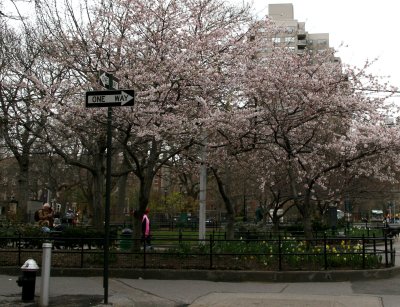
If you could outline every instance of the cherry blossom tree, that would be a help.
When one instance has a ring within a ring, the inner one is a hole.
[[[41,48],[35,33],[25,28],[19,31],[14,30],[4,24],[1,28],[1,46],[0,51],[1,55],[0,72],[0,134],[9,150],[18,162],[19,169],[18,174],[18,185],[16,198],[19,203],[20,217],[25,221],[27,210],[27,202],[30,196],[29,181],[29,176],[31,161],[31,155],[43,152],[43,144],[38,137],[41,132],[46,121],[46,114],[39,106],[39,102],[44,93],[39,89],[35,85],[27,76],[34,74],[38,80],[43,78],[54,81],[43,74],[44,70],[41,64],[42,56]]]
[[[318,54],[309,54],[298,55],[285,48],[275,47],[266,57],[262,58],[264,65],[255,65],[253,70],[248,70],[248,103],[255,111],[254,119],[257,123],[254,135],[258,147],[264,146],[265,153],[286,166],[286,172],[294,203],[302,215],[305,233],[309,239],[312,234],[311,218],[313,210],[313,201],[316,187],[330,190],[327,181],[329,175],[338,174],[345,169],[386,180],[394,179],[393,173],[387,171],[389,165],[396,170],[399,165],[393,158],[398,147],[398,132],[396,128],[385,126],[385,118],[388,107],[385,103],[385,99],[368,96],[360,89],[367,88],[382,91],[390,90],[385,84],[381,85],[378,79],[366,73],[366,67],[359,69],[347,67],[332,61],[333,57],[331,51],[322,52]],[[274,171],[273,165],[264,165],[265,173]]]
[[[139,90],[137,97],[139,102],[134,117],[130,116],[123,122],[129,124],[121,127],[121,131],[126,131],[127,138],[120,143],[125,145],[134,172],[140,180],[141,184],[139,202],[139,213],[147,207],[149,193],[153,179],[162,166],[169,162],[174,157],[185,152],[194,145],[202,142],[204,132],[215,129],[219,112],[226,100],[234,95],[235,86],[230,77],[236,74],[237,66],[235,61],[241,62],[249,58],[248,53],[253,48],[245,42],[245,29],[240,29],[251,20],[245,9],[238,10],[221,5],[218,1],[197,2],[185,1],[177,1],[155,6],[151,4],[133,6],[130,12],[136,22],[131,25],[130,31],[136,34],[130,36],[133,40],[129,45],[132,54],[137,55],[130,58],[134,62],[133,73],[126,77],[126,81]]]
[[[62,82],[52,88],[40,81],[37,86],[44,89],[47,95],[43,103],[51,105],[52,122],[48,126],[47,140],[67,162],[93,170],[93,162],[90,167],[71,159],[68,150],[61,150],[59,139],[70,140],[73,135],[77,136],[82,145],[92,143],[97,145],[86,147],[88,155],[96,161],[99,198],[102,194],[99,186],[103,183],[105,149],[104,142],[105,110],[84,110],[82,99],[84,91],[91,89],[99,89],[97,73],[101,68],[113,74],[120,80],[120,87],[136,89],[135,107],[115,109],[113,125],[115,145],[122,148],[130,165],[129,169],[116,169],[114,173],[122,175],[127,172],[133,172],[140,179],[139,214],[146,209],[153,179],[163,164],[184,150],[200,142],[203,131],[215,129],[220,109],[237,95],[236,90],[242,62],[250,61],[253,47],[246,42],[247,23],[251,21],[247,8],[236,9],[218,1],[105,1],[93,7],[83,7],[80,15],[67,2],[61,11],[54,1],[42,1],[37,16],[41,31],[46,34],[48,60],[54,67],[68,72]],[[100,198],[93,207],[102,208]]]
[[[374,91],[389,92],[391,88],[377,78],[366,73],[369,63],[363,68],[351,68],[334,61],[333,50],[317,53],[294,54],[289,48],[259,44],[280,31],[267,20],[266,23],[260,22],[251,29],[250,36],[259,51],[252,63],[247,62],[243,73],[247,77],[240,79],[245,83],[240,89],[243,95],[240,103],[234,106],[234,112],[225,112],[219,121],[218,137],[213,139],[214,144],[208,144],[209,150],[226,147],[223,159],[230,155],[237,155],[249,151],[253,157],[247,160],[258,168],[260,184],[270,190],[273,197],[278,195],[276,174],[279,174],[280,182],[285,182],[290,189],[290,196],[286,196],[284,202],[291,201],[298,209],[302,217],[306,237],[310,239],[312,235],[312,217],[315,211],[315,205],[322,190],[328,199],[337,196],[337,186],[329,185],[330,179],[350,172],[361,175],[373,176],[380,180],[393,181],[398,170],[398,163],[395,158],[398,147],[398,128],[386,126],[385,118],[390,110],[385,97],[378,98],[367,95],[362,89],[367,88]],[[283,203],[278,202],[274,209],[278,209]],[[217,159],[209,163],[222,162]]]

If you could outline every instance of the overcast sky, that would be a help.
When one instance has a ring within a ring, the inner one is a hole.
[[[366,0],[303,0],[281,1],[253,0],[245,0],[243,1],[252,3],[260,17],[268,14],[268,3],[292,3],[294,8],[294,18],[301,22],[305,22],[306,31],[310,33],[329,33],[331,47],[335,48],[344,63],[359,66],[363,65],[367,59],[372,60],[378,57],[378,60],[370,72],[380,76],[387,76],[390,84],[400,88],[400,0],[382,0],[378,1]],[[231,0],[231,2],[242,3],[243,0]]]
[[[246,2],[253,3],[253,7],[260,18],[268,14],[268,3],[292,3],[294,7],[294,18],[301,22],[306,22],[306,30],[310,33],[329,33],[331,47],[335,48],[344,63],[358,66],[362,66],[365,61],[378,58],[371,71],[374,75],[387,76],[390,84],[400,88],[400,0],[381,0],[377,1],[367,0],[301,0],[283,1],[253,0],[224,0],[232,3],[239,4]],[[9,0],[3,0],[4,4],[8,4]]]

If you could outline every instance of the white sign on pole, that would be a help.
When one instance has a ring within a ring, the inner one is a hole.
[[[134,90],[119,90],[117,91],[92,91],[86,92],[86,107],[106,107],[127,106],[134,106]]]

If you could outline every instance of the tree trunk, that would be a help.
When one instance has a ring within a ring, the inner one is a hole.
[[[119,223],[123,223],[124,221],[124,212],[127,207],[127,201],[126,188],[128,176],[128,174],[126,174],[121,176],[118,180],[118,189],[117,202],[115,210],[116,215],[114,219],[115,222]]]
[[[229,240],[233,240],[234,238],[234,231],[235,219],[235,215],[232,207],[232,212],[229,212],[228,210],[227,217],[227,222],[226,229],[227,239]]]
[[[298,194],[295,177],[293,173],[293,168],[292,161],[293,160],[289,159],[288,168],[288,172],[293,199],[294,203],[298,209],[302,216],[303,224],[304,235],[307,240],[311,240],[313,237],[312,226],[310,202],[310,193],[309,195],[310,187],[307,191],[304,200],[301,205],[298,199]]]
[[[276,211],[274,210],[272,217],[273,229],[273,231],[276,235],[279,231],[279,218]]]
[[[304,212],[308,212],[303,215],[303,221],[304,233],[305,237],[307,240],[311,240],[313,239],[313,235],[312,220],[310,212],[309,204],[306,205],[304,202],[303,206],[304,208]]]
[[[227,213],[227,226],[226,231],[227,235],[227,239],[234,239],[234,231],[235,217],[235,213],[233,205],[230,199],[228,194],[227,194],[225,186],[221,178],[218,173],[218,172],[215,168],[211,168],[212,171],[217,182],[218,188],[225,205]]]
[[[94,172],[92,172],[93,180],[93,213],[92,211],[93,217],[93,226],[97,229],[104,229],[105,208],[104,203],[105,176],[104,159],[103,155],[99,154],[95,163],[96,167]]]
[[[29,157],[20,157],[18,160],[19,167],[18,182],[17,192],[16,199],[18,201],[17,220],[24,222],[29,222],[29,212],[27,212],[27,205],[29,198]]]
[[[104,217],[105,215],[103,203],[104,203],[103,199],[104,191],[104,175],[99,174],[95,173],[96,174],[93,174],[93,212],[92,211],[93,217],[93,226],[97,229],[103,229],[104,227]]]

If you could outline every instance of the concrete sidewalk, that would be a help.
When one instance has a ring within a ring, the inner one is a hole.
[[[394,277],[391,279],[377,280],[365,282],[326,282],[294,283],[248,282],[217,282],[197,280],[161,280],[127,279],[113,278],[109,279],[109,291],[108,301],[110,306],[126,306],[145,307],[154,306],[189,306],[193,307],[208,306],[229,306],[310,307],[331,307],[335,306],[358,307],[400,307],[400,277]],[[90,306],[102,306],[104,297],[103,282],[102,277],[50,277],[50,289],[49,306],[56,306],[60,307],[73,306],[83,307]],[[21,288],[16,285],[17,276],[0,275],[0,306],[38,306],[40,292],[40,276],[36,282],[36,294],[34,302],[21,302]],[[375,286],[369,282],[388,285],[375,291]],[[389,285],[395,286],[388,292]]]

